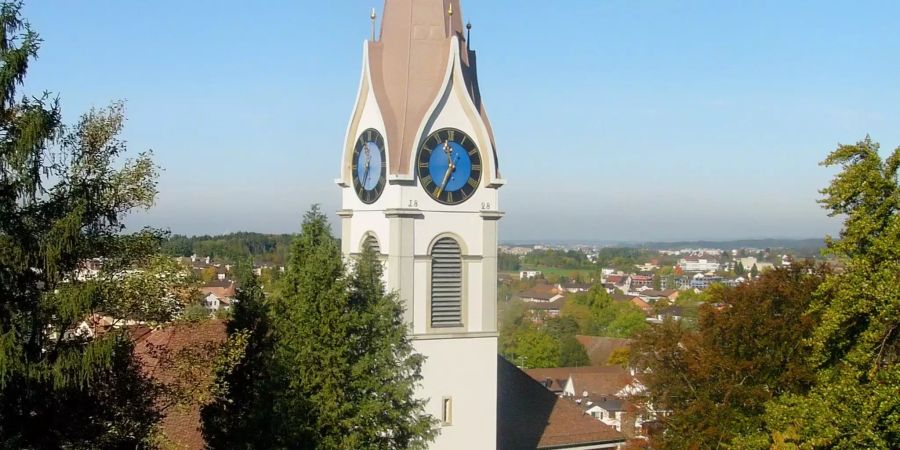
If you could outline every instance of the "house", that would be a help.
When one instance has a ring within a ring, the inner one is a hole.
[[[571,372],[562,392],[564,397],[583,397],[593,395],[600,395],[625,397],[636,391],[642,391],[643,387],[637,381],[631,371],[620,366],[610,366],[606,367],[596,367],[594,371]]]
[[[520,279],[533,279],[542,277],[542,271],[532,270],[524,270],[519,273]]]
[[[679,260],[678,265],[680,267],[686,272],[697,272],[718,271],[720,268],[720,263],[712,257],[702,255],[700,256],[690,255]]]
[[[226,298],[224,297],[233,298],[236,294],[236,287],[234,282],[229,280],[214,280],[207,283],[199,288],[200,292],[206,296],[210,294],[214,294],[220,298]]]
[[[563,295],[558,292],[555,286],[544,284],[539,284],[519,294],[519,297],[526,302],[543,302],[545,303],[554,301],[564,297]]]
[[[669,306],[658,310],[655,316],[647,318],[647,322],[658,324],[663,322],[667,318],[669,318],[676,321],[680,321],[683,317],[683,311],[681,307],[675,306]]]
[[[618,449],[627,441],[625,435],[606,424],[593,418],[583,410],[573,400],[560,398],[542,384],[501,357],[498,357],[497,450],[547,449]]]
[[[647,263],[641,264],[636,264],[635,266],[639,271],[644,272],[649,272],[654,270],[659,269],[659,266],[654,262],[652,261]]]
[[[678,291],[674,289],[657,290],[651,289],[639,291],[640,298],[646,301],[652,301],[664,299],[671,301],[674,301],[678,296]]]
[[[632,345],[632,340],[623,338],[602,337],[598,336],[576,335],[575,338],[582,346],[587,354],[592,366],[607,366],[611,355],[618,350],[628,349]]]
[[[640,296],[638,296],[631,298],[630,302],[637,307],[643,311],[645,315],[651,315],[653,307],[648,303]]]
[[[219,297],[215,294],[211,293],[204,298],[203,303],[205,308],[211,311],[217,311],[221,309],[226,310],[230,309],[234,301],[234,299],[230,297]]]
[[[565,305],[567,298],[561,295],[556,295],[551,301],[526,301],[525,305],[531,315],[532,320],[536,323],[540,323],[547,318],[554,318],[559,317],[561,311]]]
[[[591,366],[583,366],[581,367],[568,367],[546,368],[535,368],[525,370],[526,374],[538,382],[547,389],[556,394],[561,396],[566,383],[572,373],[593,372],[598,368]]]
[[[627,276],[623,274],[611,274],[606,276],[606,283],[608,283],[617,286],[622,286],[626,283]]]
[[[630,276],[629,283],[630,289],[634,290],[641,287],[652,287],[654,275],[644,275],[636,274]]]
[[[585,292],[591,289],[592,285],[587,283],[569,282],[557,284],[557,288],[560,293],[565,292],[574,293]]]
[[[623,431],[623,424],[626,414],[625,401],[615,396],[604,396],[588,396],[576,399],[576,403],[580,405],[587,413],[596,419],[614,428],[618,431]]]
[[[714,284],[723,282],[723,278],[721,276],[698,273],[691,278],[690,284],[691,288],[700,289],[700,290],[705,289]]]

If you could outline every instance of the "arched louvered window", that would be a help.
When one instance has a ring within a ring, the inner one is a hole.
[[[376,237],[370,234],[365,238],[363,242],[363,247],[359,250],[364,251],[366,247],[371,248],[376,255],[378,255],[381,253],[380,249],[380,245]]]
[[[431,327],[455,327],[462,326],[462,263],[460,246],[454,239],[447,237],[438,240],[432,250],[431,305]]]

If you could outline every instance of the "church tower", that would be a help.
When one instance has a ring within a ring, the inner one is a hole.
[[[365,244],[374,247],[384,260],[386,286],[400,295],[416,350],[427,357],[419,396],[428,400],[426,411],[440,421],[440,432],[432,449],[487,449],[496,448],[497,384],[497,224],[503,213],[499,211],[498,190],[505,182],[500,178],[495,142],[478,84],[475,53],[468,46],[459,0],[385,0],[380,32],[376,39],[374,11],[372,39],[364,42],[361,78],[342,153],[340,175],[336,181],[342,191],[342,249],[345,255],[358,254]]]

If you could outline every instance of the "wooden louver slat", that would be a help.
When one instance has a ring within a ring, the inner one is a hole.
[[[442,238],[434,246],[432,250],[431,303],[431,327],[457,327],[462,325],[462,266],[460,246],[453,238]]]

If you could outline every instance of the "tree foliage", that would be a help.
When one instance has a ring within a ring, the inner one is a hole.
[[[614,300],[604,289],[595,287],[587,292],[575,294],[570,297],[562,312],[562,317],[571,317],[579,324],[580,334],[614,337],[631,337],[647,326],[644,313],[630,302]]]
[[[147,153],[122,162],[127,146],[117,137],[125,123],[122,103],[88,112],[71,128],[62,127],[58,100],[46,94],[36,97],[17,97],[17,91],[23,84],[30,61],[36,57],[41,41],[21,16],[21,2],[0,4],[0,247],[0,448],[131,448],[147,443],[158,415],[152,408],[153,391],[139,372],[126,336],[115,332],[94,339],[72,331],[77,324],[94,313],[128,311],[135,320],[164,320],[176,309],[127,296],[128,285],[118,278],[124,268],[144,264],[158,248],[160,234],[149,230],[133,235],[123,235],[123,217],[132,210],[151,206],[155,195],[156,168]],[[78,276],[83,261],[102,257],[105,273],[98,277]]]
[[[282,265],[286,262],[291,240],[295,236],[288,234],[275,235],[247,232],[240,232],[223,235],[213,236],[206,235],[189,237],[182,235],[173,235],[167,238],[163,245],[163,251],[169,256],[186,256],[197,255],[202,257],[209,256],[218,261],[234,263],[250,258],[257,262]]]
[[[815,320],[806,313],[816,290],[824,278],[825,268],[799,264],[792,268],[765,272],[758,281],[732,288],[719,288],[709,292],[710,301],[717,306],[702,306],[696,329],[689,329],[680,322],[669,320],[640,334],[632,350],[633,364],[645,370],[645,381],[649,392],[648,403],[659,409],[671,411],[663,420],[667,430],[655,444],[660,448],[719,448],[739,435],[761,429],[765,402],[787,392],[805,392],[813,382],[814,370],[804,359],[810,347],[801,339],[811,336]]]
[[[829,275],[820,288],[810,312],[820,318],[820,322],[805,342],[810,348],[809,362],[817,372],[816,383],[809,392],[786,395],[772,402],[766,411],[766,434],[749,436],[747,441],[782,448],[863,448],[884,449],[900,447],[900,318],[900,187],[898,183],[900,147],[884,160],[878,154],[879,146],[868,138],[853,145],[841,145],[824,160],[823,165],[839,165],[842,169],[822,192],[824,196],[821,202],[831,215],[846,217],[838,239],[826,238],[827,253],[840,259],[845,266],[843,271]]]
[[[219,385],[226,388],[212,405],[204,410],[204,430],[213,448],[423,449],[434,436],[434,420],[424,413],[424,401],[415,398],[414,391],[421,378],[422,356],[414,353],[401,307],[395,295],[384,291],[381,263],[369,248],[354,262],[352,272],[347,270],[337,242],[332,236],[326,218],[316,206],[304,218],[301,232],[293,242],[287,269],[271,299],[266,299],[253,278],[242,290],[230,329],[232,338],[243,341],[245,350],[234,366],[223,366],[219,371]]]
[[[215,396],[211,402],[202,409],[202,429],[208,447],[212,449],[228,449],[275,448],[277,441],[273,424],[277,423],[271,408],[274,397],[273,375],[271,371],[272,343],[270,332],[269,306],[257,279],[248,263],[238,265],[236,272],[239,286],[234,305],[232,317],[227,326],[229,344],[236,350],[234,360],[225,359],[216,369]]]

